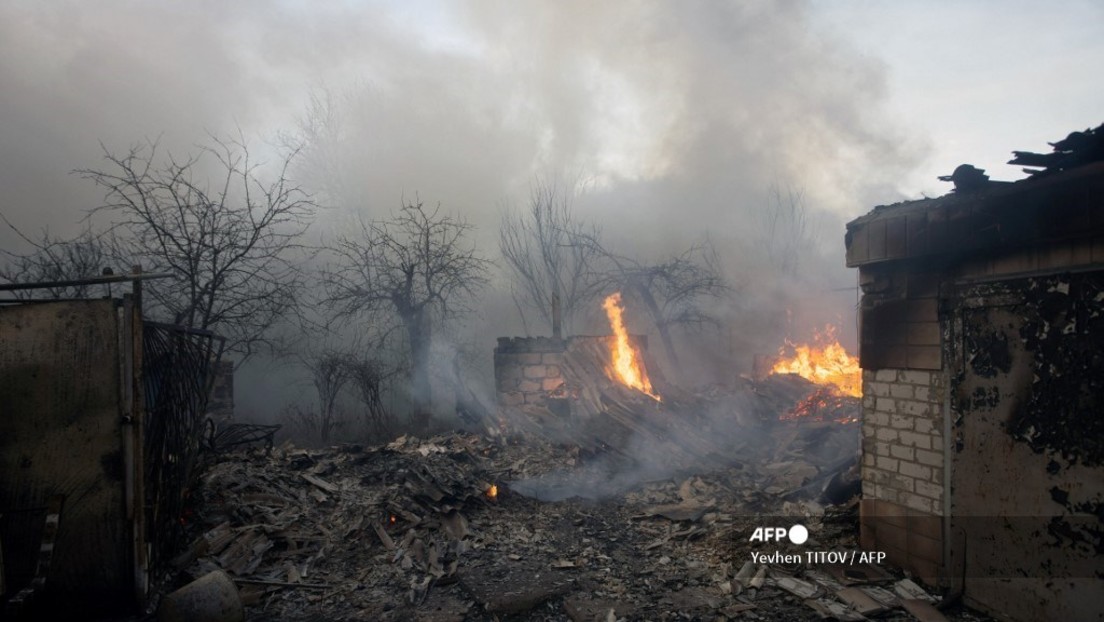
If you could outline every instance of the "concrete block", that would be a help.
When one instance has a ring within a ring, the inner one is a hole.
[[[524,367],[524,377],[528,379],[535,379],[539,380],[545,378],[546,372],[546,367],[542,365],[532,365]]]
[[[864,395],[883,397],[889,396],[891,384],[883,382],[868,382],[864,388]]]
[[[890,426],[896,429],[903,430],[912,430],[914,417],[902,414],[894,414],[890,416]]]
[[[896,402],[890,398],[876,398],[876,410],[888,413],[893,413],[897,412]]]
[[[887,442],[896,442],[898,439],[898,431],[891,428],[878,428],[876,431],[875,436],[878,441]]]
[[[933,321],[931,322],[918,322],[907,324],[907,342],[909,345],[932,346],[940,346],[940,327],[938,322]]]
[[[875,468],[868,468],[863,471],[863,479],[864,483],[868,481],[875,484],[881,485],[889,482],[890,474],[889,472]]]
[[[898,474],[890,474],[889,477],[885,483],[886,486],[903,492],[913,492],[914,480],[909,477]]]
[[[864,422],[877,426],[890,426],[890,419],[891,415],[889,413],[879,412],[873,412],[869,413],[864,413]]]
[[[557,365],[548,365],[545,372],[547,378],[559,378],[561,375],[561,368]]]
[[[914,389],[914,396],[917,401],[931,402],[931,390],[929,386],[916,386]]]
[[[542,391],[553,391],[557,389],[563,385],[563,380],[559,378],[545,378],[542,383]]]
[[[924,465],[936,467],[942,466],[943,462],[943,456],[940,452],[917,449],[915,453],[916,454],[915,461]]]
[[[541,381],[527,379],[519,382],[518,385],[518,390],[522,392],[535,392],[541,390]]]
[[[876,460],[876,466],[880,469],[891,471],[897,471],[900,465],[899,460],[883,456],[878,456]]]
[[[914,455],[915,449],[911,447],[905,447],[898,445],[890,445],[890,455],[895,458],[909,461],[913,461],[915,457]]]
[[[941,351],[941,347],[937,345],[909,345],[906,350],[907,364],[910,368],[932,370],[939,370],[942,364]]]
[[[932,419],[924,417],[912,417],[913,429],[917,432],[923,434],[930,434],[935,431],[935,423]]]
[[[914,395],[914,388],[912,385],[902,384],[891,384],[889,387],[890,395],[895,398],[913,399]]]
[[[920,515],[914,514],[909,516],[907,524],[910,532],[920,537],[942,541],[943,525],[942,517],[938,513],[931,515]]]
[[[908,535],[909,553],[914,560],[918,559],[935,565],[927,570],[917,569],[921,577],[935,577],[939,576],[938,570],[943,558],[943,548],[941,539],[928,538],[921,535],[914,530],[910,530]],[[930,574],[922,574],[926,571]]]
[[[943,490],[942,486],[921,480],[915,480],[914,489],[916,493],[927,497],[934,500],[941,501]]]
[[[932,375],[929,371],[913,370],[900,370],[899,379],[902,382],[915,385],[930,385]]]
[[[930,436],[909,431],[901,431],[899,434],[900,443],[907,446],[911,446],[923,449],[931,449],[931,438]]]
[[[897,380],[897,370],[893,369],[878,369],[875,374],[875,380],[886,382],[893,382]]]
[[[912,401],[898,403],[899,410],[903,413],[916,416],[930,416],[933,411],[933,405],[929,403]]]
[[[926,466],[919,465],[911,462],[899,462],[899,473],[918,479],[927,481],[931,481],[931,468]]]
[[[926,497],[914,493],[902,492],[897,495],[898,502],[909,508],[925,512],[932,512],[932,500]]]

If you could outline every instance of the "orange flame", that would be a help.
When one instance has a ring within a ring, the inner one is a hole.
[[[842,394],[857,397],[862,397],[861,369],[858,358],[849,354],[838,341],[835,327],[827,324],[823,332],[815,332],[814,345],[798,345],[786,340],[786,346],[780,349],[780,358],[771,369],[772,374],[793,373],[819,385],[832,386]],[[793,356],[786,357],[787,350],[793,350]]]
[[[496,484],[491,484],[486,492],[487,497],[493,500],[497,498],[498,494],[498,489]]]
[[[603,305],[608,317],[615,339],[611,349],[612,367],[608,372],[611,378],[648,395],[659,402],[662,398],[654,393],[644,365],[637,358],[623,321],[623,311],[620,292],[616,292],[605,298]]]

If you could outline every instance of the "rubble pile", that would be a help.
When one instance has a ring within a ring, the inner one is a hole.
[[[754,529],[782,516],[799,517],[819,548],[856,550],[857,490],[849,486],[858,434],[854,423],[787,421],[748,432],[749,441],[731,446],[726,464],[711,462],[694,473],[658,473],[636,468],[643,459],[612,448],[607,452],[539,439],[458,433],[421,440],[405,436],[380,447],[348,445],[319,450],[298,449],[289,445],[220,455],[204,475],[191,525],[195,541],[175,562],[180,584],[223,568],[239,586],[250,620],[592,620],[863,619],[858,612],[924,610],[927,620],[943,619],[921,588],[869,565],[833,572],[823,564],[788,564],[752,558],[751,552],[769,549],[747,539]],[[620,488],[597,487],[594,482],[623,477]],[[542,486],[560,493],[542,497]],[[948,619],[978,620],[964,613]]]

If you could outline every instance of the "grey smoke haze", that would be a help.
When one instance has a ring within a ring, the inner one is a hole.
[[[303,170],[306,182],[332,200],[314,230],[329,234],[355,210],[382,217],[412,195],[461,213],[477,227],[485,254],[495,258],[498,220],[503,206],[523,203],[534,174],[580,176],[588,185],[576,208],[602,225],[611,246],[623,253],[658,257],[709,235],[719,246],[729,275],[745,283],[738,305],[724,312],[738,326],[741,310],[767,296],[777,284],[754,281],[760,219],[770,186],[803,190],[818,232],[798,288],[815,282],[815,311],[805,325],[841,316],[847,330],[854,297],[826,291],[853,281],[842,265],[842,223],[877,204],[897,200],[893,182],[923,155],[914,139],[897,135],[885,106],[885,68],[818,29],[807,2],[549,2],[383,3],[215,2],[163,3],[75,2],[7,2],[0,6],[0,211],[27,232],[75,233],[86,210],[99,204],[101,192],[68,171],[101,165],[100,141],[114,152],[158,134],[166,146],[181,153],[206,135],[239,127],[263,150],[304,117],[310,97],[331,94],[335,121],[327,148],[331,179]],[[470,329],[490,350],[493,336],[522,331],[502,289],[492,292]],[[0,245],[19,247],[8,231],[0,231]]]

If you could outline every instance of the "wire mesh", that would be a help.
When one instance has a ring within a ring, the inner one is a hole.
[[[143,383],[145,395],[145,466],[147,529],[152,546],[150,564],[151,569],[160,568],[164,558],[181,545],[185,507],[198,475],[197,466],[202,443],[207,402],[225,343],[224,339],[206,331],[146,321],[143,327]]]

